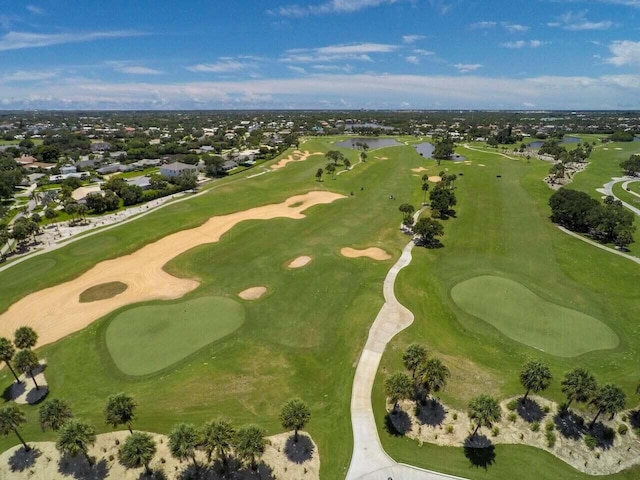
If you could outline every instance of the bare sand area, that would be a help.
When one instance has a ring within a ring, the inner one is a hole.
[[[306,161],[310,156],[317,155],[322,155],[322,152],[310,153],[309,151],[305,151],[295,150],[293,153],[282,159],[277,163],[271,166],[271,170],[277,170],[285,167],[288,163]]]
[[[441,181],[443,179],[439,176],[429,176],[428,179],[429,182],[437,183]]]
[[[304,219],[303,211],[314,205],[327,204],[345,196],[325,191],[315,191],[302,195],[294,196],[281,203],[262,206],[231,214],[212,217],[199,227],[174,233],[147,245],[131,254],[98,263],[89,270],[73,280],[33,293],[12,304],[7,311],[0,316],[0,336],[11,337],[16,328],[23,325],[31,326],[39,333],[39,346],[48,344],[84,328],[97,319],[120,307],[134,303],[152,300],[170,300],[179,298],[199,287],[199,282],[194,279],[177,278],[162,270],[165,264],[182,253],[200,245],[219,241],[222,235],[244,220],[266,220],[276,218]],[[79,299],[81,293],[91,287],[110,282],[122,282],[128,286],[127,290],[115,297],[82,304]]]
[[[480,167],[484,167],[487,165],[481,164],[476,164]]]
[[[340,253],[344,256],[349,258],[353,258],[366,257],[376,260],[387,260],[393,257],[383,250],[377,247],[371,247],[364,249],[355,249],[348,247],[346,247],[341,249]]]
[[[46,367],[46,363],[43,359],[38,367],[33,370],[33,378],[24,374],[19,376],[20,383],[13,382],[9,388],[9,398],[13,401],[19,404],[33,404],[37,403],[47,396],[48,392],[48,383],[44,374]]]
[[[411,169],[411,171],[416,173],[420,173],[424,171],[428,171],[428,169],[423,167],[417,167],[419,168],[415,168]]]
[[[29,452],[25,452],[22,446],[13,447],[0,455],[0,478],[18,480],[65,480],[98,478],[104,480],[137,480],[144,477],[144,468],[126,469],[118,460],[119,444],[123,444],[130,432],[121,431],[98,435],[96,442],[89,450],[89,455],[95,459],[95,465],[90,469],[83,455],[61,458],[54,442],[27,442],[33,449]],[[256,473],[247,468],[236,470],[237,465],[230,461],[234,479],[245,480],[260,478],[274,478],[286,480],[297,480],[302,479],[315,480],[319,479],[320,460],[317,448],[311,437],[301,432],[298,444],[293,443],[291,433],[283,433],[267,438],[269,442]],[[151,470],[164,472],[164,478],[175,480],[182,478],[191,477],[187,472],[193,468],[192,462],[179,462],[170,455],[167,436],[151,433],[156,442],[157,452],[150,464]],[[209,469],[201,468],[200,475],[201,480],[220,480],[226,478]],[[203,452],[198,452],[196,458],[202,466],[206,463],[206,457]]]
[[[263,286],[258,286],[256,287],[252,287],[244,290],[237,295],[244,300],[256,300],[260,298],[267,292],[267,288]]]
[[[380,156],[374,156],[375,159],[382,160],[388,160],[388,157]]]
[[[288,265],[289,268],[300,268],[305,266],[311,262],[312,261],[312,257],[308,256],[300,256],[290,262]]]

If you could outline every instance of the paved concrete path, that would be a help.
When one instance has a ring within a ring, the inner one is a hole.
[[[597,192],[608,196],[609,195],[613,196],[615,199],[621,201],[622,204],[636,215],[640,215],[640,209],[628,203],[623,201],[616,196],[613,192],[613,188],[615,184],[623,182],[623,187],[626,191],[626,185],[632,181],[636,180],[638,179],[634,177],[627,176],[623,177],[615,177],[609,182],[604,185],[603,188],[596,189]]]
[[[352,424],[354,439],[354,449],[346,480],[401,480],[438,480],[459,478],[398,463],[388,456],[381,445],[374,417],[371,400],[372,389],[381,358],[387,344],[395,335],[411,325],[414,319],[413,314],[397,301],[394,292],[395,281],[400,270],[409,264],[412,258],[411,254],[414,244],[411,240],[404,249],[401,256],[388,273],[383,283],[383,293],[385,302],[370,329],[368,338],[357,366],[352,390],[351,409]],[[414,218],[417,218],[420,212],[416,212]]]

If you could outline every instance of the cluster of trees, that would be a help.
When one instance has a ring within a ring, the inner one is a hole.
[[[432,157],[437,160],[446,160],[450,159],[454,152],[455,148],[455,144],[451,138],[447,136],[436,141],[434,145],[434,150],[432,154]]]
[[[602,243],[612,243],[620,248],[624,248],[633,242],[633,234],[635,229],[633,213],[625,209],[621,202],[609,196],[601,203],[584,192],[561,188],[552,195],[549,202],[552,211],[551,220],[573,231],[587,234]]]
[[[522,140],[522,135],[514,135],[511,125],[509,125],[504,128],[499,130],[495,135],[491,135],[486,142],[491,146],[496,146],[499,144],[513,144],[517,142]]]
[[[587,142],[578,144],[575,149],[569,150],[559,144],[557,139],[550,139],[552,140],[545,141],[538,151],[537,153],[552,156],[557,161],[564,163],[577,163],[584,162],[590,155],[593,149],[593,145]]]
[[[640,171],[640,154],[632,154],[630,158],[620,163],[620,166],[627,175],[636,176]]]
[[[322,181],[322,176],[325,172],[333,176],[331,177],[335,179],[335,173],[338,167],[343,165],[346,171],[351,167],[351,161],[341,152],[334,150],[330,150],[325,154],[325,158],[330,161],[329,162],[324,169],[320,168],[316,171],[316,181]],[[366,154],[363,150],[360,155],[360,157],[364,162],[366,159]]]
[[[397,372],[389,376],[384,383],[387,396],[394,406],[393,413],[397,412],[399,402],[403,400],[415,400],[417,404],[424,403],[431,397],[444,389],[451,374],[449,368],[439,359],[435,357],[430,357],[426,348],[418,344],[410,344],[405,351],[402,358],[403,364],[410,374],[403,372]]]
[[[0,154],[0,201],[6,199],[12,198],[14,193],[15,187],[20,184],[24,176],[22,171],[18,164],[11,156]]]
[[[33,371],[39,367],[39,360],[36,353],[31,349],[36,345],[38,338],[38,334],[31,328],[27,326],[23,326],[18,328],[14,333],[14,337],[13,341],[5,337],[0,337],[0,361],[6,362],[5,363],[13,375],[17,383],[21,382],[16,372],[30,376],[37,390],[39,390],[39,386],[36,382]]]
[[[23,216],[15,220],[11,229],[10,239],[11,238],[15,239],[18,243],[18,245],[23,245],[31,237],[35,243],[36,237],[41,231],[40,226],[37,220],[41,217],[35,217],[28,218]],[[3,246],[6,242],[6,238],[4,242],[0,241],[0,246]]]
[[[447,175],[445,171],[441,171],[439,175],[441,179],[429,193],[430,203],[432,214],[434,217],[445,219],[454,214],[451,208],[457,204],[457,200],[453,191],[455,182],[458,177],[454,174]]]
[[[633,133],[628,131],[627,131],[620,130],[616,131],[607,138],[608,141],[613,142],[632,142],[634,139],[634,135]]]

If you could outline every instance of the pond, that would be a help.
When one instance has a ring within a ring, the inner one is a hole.
[[[379,130],[391,131],[395,129],[392,127],[381,125],[376,123],[372,123],[366,122],[368,123],[359,123],[349,124],[345,126],[346,130],[367,128]]]
[[[433,144],[428,142],[424,142],[413,146],[419,154],[425,158],[433,158],[433,152],[435,148]],[[453,154],[450,160],[454,162],[461,162],[466,160],[466,158],[457,154]]]
[[[577,143],[581,142],[581,139],[577,137],[573,137],[567,136],[562,139],[559,143],[560,145],[567,144]],[[546,140],[542,141],[537,141],[531,142],[528,146],[533,149],[537,149],[541,147]]]
[[[391,138],[351,138],[334,144],[335,146],[355,149],[359,149],[358,144],[367,144],[369,147],[369,149],[376,149],[386,147],[402,146],[403,144]]]

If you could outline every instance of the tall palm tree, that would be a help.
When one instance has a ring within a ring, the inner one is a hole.
[[[444,389],[448,379],[451,375],[449,368],[438,358],[430,358],[419,368],[421,382],[426,391],[430,394],[436,393]]]
[[[530,392],[532,391],[536,393],[545,390],[550,384],[552,379],[552,375],[548,365],[538,360],[531,360],[524,364],[520,373],[520,381],[522,385],[526,390],[524,397],[522,398],[522,402],[525,402]]]
[[[29,349],[33,348],[36,344],[38,339],[38,335],[36,331],[30,327],[24,326],[17,329],[14,334],[14,343],[18,349]]]
[[[425,182],[422,183],[421,189],[423,192],[424,196],[423,200],[423,204],[427,203],[426,202],[426,199],[427,193],[429,189],[429,184]]]
[[[37,390],[39,390],[39,386],[36,381],[33,372],[39,365],[39,360],[36,354],[31,350],[26,349],[24,350],[20,350],[15,356],[14,363],[17,371],[26,375],[30,376]]]
[[[60,429],[58,439],[56,443],[56,447],[61,453],[75,456],[79,453],[82,453],[90,466],[94,466],[92,460],[88,453],[88,448],[94,444],[96,439],[96,433],[95,429],[92,425],[85,421],[77,419],[69,419]]]
[[[597,392],[597,383],[593,374],[582,368],[576,368],[566,374],[564,378],[561,382],[561,389],[567,398],[567,403],[564,410],[568,410],[572,402],[575,401],[584,403],[589,401]]]
[[[120,461],[128,468],[136,468],[145,467],[145,475],[152,475],[149,465],[156,453],[157,449],[155,441],[150,434],[142,432],[136,432],[128,436],[120,448],[118,454]]]
[[[393,411],[397,411],[399,400],[409,399],[412,397],[414,389],[414,384],[407,374],[403,373],[395,373],[386,379],[385,385],[386,393],[390,400],[394,404]]]
[[[16,383],[20,383],[20,381],[10,362],[13,358],[15,354],[15,348],[12,342],[8,339],[4,337],[0,337],[0,360],[5,362],[7,366],[16,379]]]
[[[402,360],[404,365],[411,373],[413,380],[416,380],[417,373],[419,366],[426,362],[428,353],[426,348],[424,346],[417,344],[412,344],[408,346],[403,354]]]
[[[50,429],[53,431],[58,431],[63,426],[65,422],[73,417],[73,414],[67,402],[61,399],[52,399],[42,404],[39,410],[39,414],[40,424],[43,431]]]
[[[299,398],[291,399],[283,405],[280,415],[281,423],[284,428],[289,430],[294,429],[294,442],[298,443],[298,431],[303,428],[310,419],[311,413],[307,405]]]
[[[601,413],[606,412],[612,416],[624,409],[626,402],[626,395],[620,387],[609,384],[600,388],[591,403],[597,408],[597,412],[590,424],[589,428],[592,428]]]
[[[120,425],[126,425],[130,432],[133,433],[131,424],[135,418],[135,411],[137,404],[132,397],[124,393],[118,393],[108,397],[106,406],[104,411],[106,423],[116,429]]]
[[[216,451],[218,456],[225,465],[227,461],[226,452],[233,447],[235,436],[235,430],[230,423],[224,420],[215,420],[205,423],[201,430],[199,445],[204,449],[207,454],[208,462],[210,463],[214,451]]]
[[[249,425],[239,429],[236,438],[235,451],[240,459],[244,461],[248,461],[250,466],[254,471],[257,467],[256,460],[261,457],[265,450],[266,444],[265,434],[264,430],[257,426],[253,425]]]
[[[178,423],[169,434],[169,448],[172,456],[181,461],[189,459],[193,461],[195,467],[199,468],[195,455],[196,448],[199,442],[198,433],[194,425],[187,423]]]
[[[501,419],[501,409],[498,400],[491,396],[486,394],[482,394],[475,397],[470,401],[468,414],[470,418],[476,425],[475,429],[472,436],[475,436],[480,427],[483,426],[490,428],[493,424]]]
[[[25,414],[15,404],[8,404],[1,408],[0,409],[0,434],[7,436],[11,432],[15,433],[18,438],[23,445],[26,451],[30,451],[30,447],[26,443],[20,434],[18,428],[20,425],[26,422]]]

